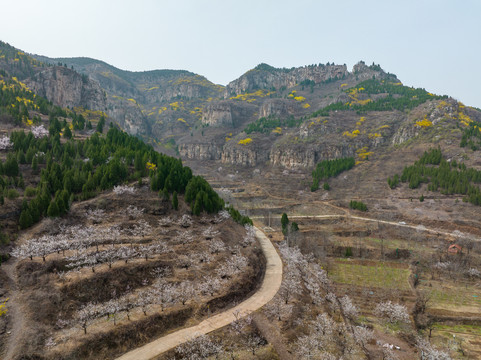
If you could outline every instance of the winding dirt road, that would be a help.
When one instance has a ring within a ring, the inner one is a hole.
[[[259,241],[266,260],[266,270],[262,284],[258,291],[249,298],[233,308],[204,320],[198,325],[188,328],[182,329],[153,341],[141,347],[131,351],[116,359],[119,360],[146,360],[151,359],[185,342],[195,336],[209,333],[225,326],[236,320],[234,313],[238,313],[245,316],[255,311],[263,306],[273,298],[279,289],[282,281],[282,262],[276,250],[273,245],[263,232],[256,228],[256,235]]]

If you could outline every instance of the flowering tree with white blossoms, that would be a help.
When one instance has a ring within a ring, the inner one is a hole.
[[[133,186],[121,185],[117,185],[119,186],[114,186],[113,192],[117,195],[128,194],[135,194],[135,189]]]
[[[14,145],[11,142],[9,137],[5,136],[1,138],[0,139],[0,150],[5,150],[10,148]]]
[[[375,314],[379,317],[385,319],[391,323],[403,322],[404,323],[410,323],[410,318],[406,306],[401,304],[393,303],[389,300],[389,301],[380,303],[376,306],[375,310]]]
[[[49,135],[49,133],[47,129],[46,130],[43,124],[41,125],[32,127],[31,132],[34,136],[36,139],[45,137]]]

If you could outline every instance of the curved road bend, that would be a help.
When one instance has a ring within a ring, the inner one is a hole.
[[[276,250],[273,245],[263,232],[255,227],[256,235],[259,241],[266,260],[266,270],[262,284],[259,290],[249,298],[233,308],[211,317],[192,327],[179,330],[170,334],[153,341],[141,347],[131,351],[116,359],[117,360],[146,360],[151,359],[187,341],[194,336],[202,334],[206,334],[223,327],[229,324],[235,320],[234,312],[241,314],[241,316],[245,316],[255,311],[263,306],[273,298],[279,289],[282,281],[282,262]]]

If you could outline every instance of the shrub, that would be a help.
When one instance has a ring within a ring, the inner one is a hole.
[[[18,197],[19,197],[19,193],[14,189],[9,189],[7,193],[7,198],[10,199],[14,199]]]
[[[360,201],[351,200],[349,206],[352,209],[363,211],[367,211],[367,205]]]
[[[37,192],[36,188],[35,188],[28,186],[25,190],[25,196],[30,197],[36,196]]]

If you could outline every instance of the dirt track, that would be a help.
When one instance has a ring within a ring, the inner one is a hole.
[[[261,245],[264,254],[266,258],[266,272],[261,286],[257,292],[249,298],[235,307],[225,312],[216,315],[203,321],[198,325],[180,330],[160,338],[141,347],[131,351],[116,359],[119,360],[144,360],[151,359],[183,343],[196,335],[206,334],[225,326],[236,320],[234,313],[240,313],[243,317],[260,308],[270,301],[275,295],[279,289],[282,281],[282,262],[276,250],[270,241],[260,230],[256,228],[256,235]]]

